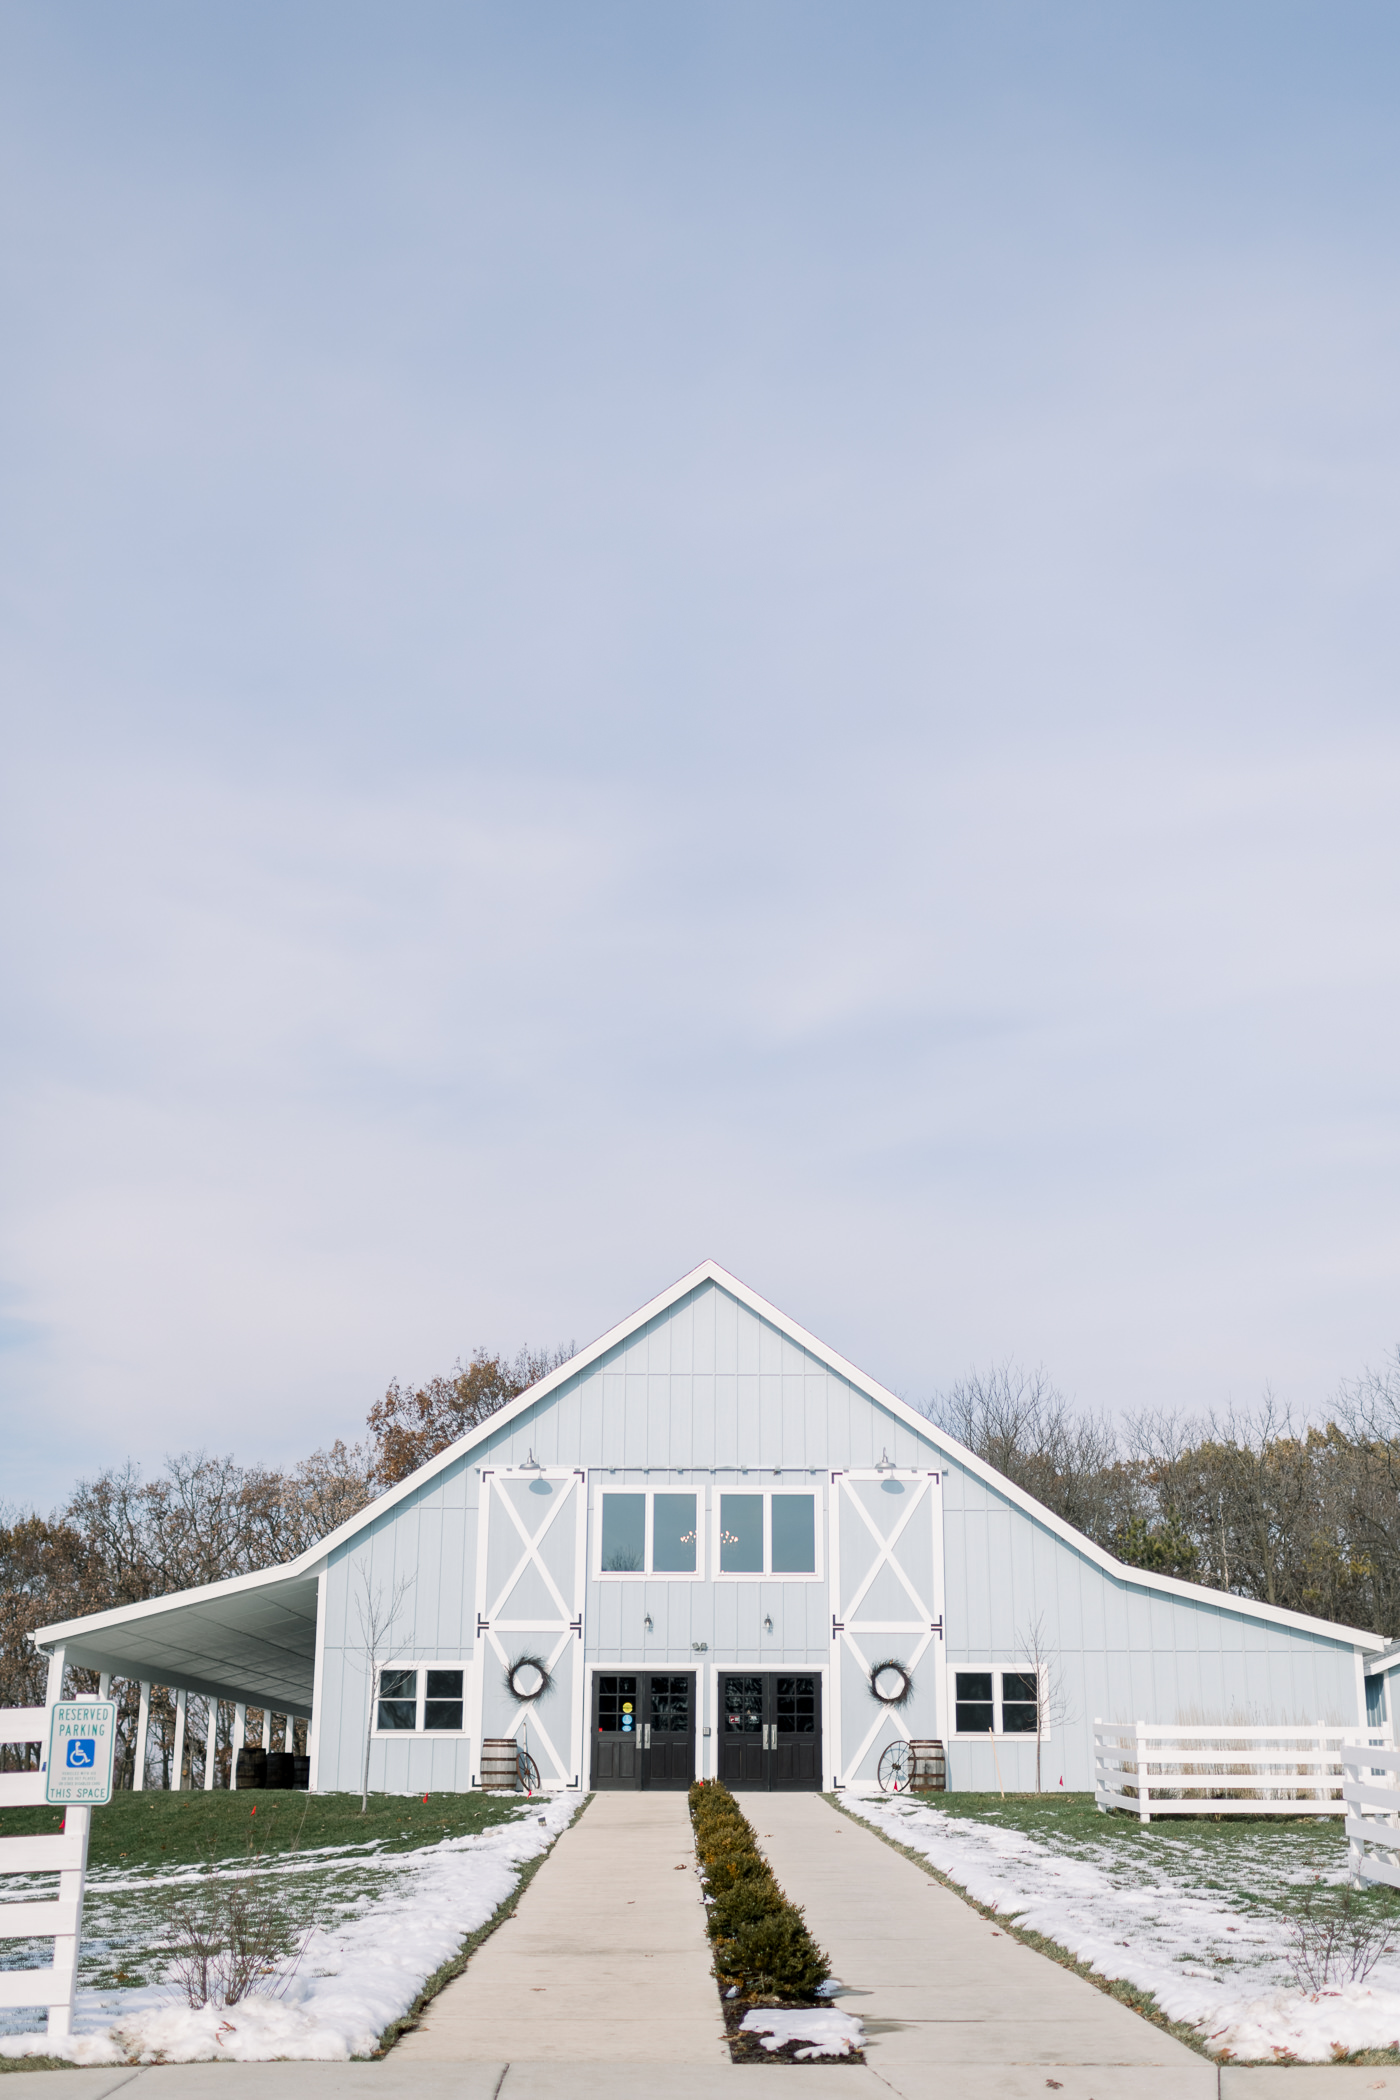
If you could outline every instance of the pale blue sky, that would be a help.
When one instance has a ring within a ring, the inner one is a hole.
[[[1400,1339],[1400,742],[1396,640],[1400,521],[1400,22],[1390,6],[577,6],[0,4],[5,949],[5,1493],[52,1501],[80,1467],[197,1444],[286,1459],[357,1426],[387,1380],[441,1370],[473,1344],[588,1340],[708,1254],[911,1397],[1011,1353],[1102,1408],[1249,1402],[1265,1382],[1305,1409]]]

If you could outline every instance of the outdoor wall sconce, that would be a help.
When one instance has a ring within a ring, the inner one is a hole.
[[[652,1616],[649,1613],[644,1616],[644,1627],[647,1632],[654,1631]]]
[[[765,1631],[771,1634],[773,1630],[773,1622],[770,1615],[766,1615],[763,1622]]]

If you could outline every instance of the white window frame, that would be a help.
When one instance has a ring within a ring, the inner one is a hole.
[[[456,1742],[468,1739],[470,1735],[469,1717],[472,1711],[473,1664],[460,1656],[429,1660],[414,1659],[386,1660],[376,1664],[375,1671],[372,1738],[386,1741],[407,1741],[440,1740]],[[426,1701],[426,1677],[428,1670],[462,1670],[463,1676],[463,1724],[460,1730],[426,1729],[423,1724]],[[381,1729],[378,1724],[379,1687],[383,1672],[392,1670],[417,1671],[414,1729]]]
[[[949,1712],[952,1738],[963,1742],[1036,1743],[1037,1731],[1006,1730],[1002,1727],[1004,1698],[1003,1683],[1006,1674],[1037,1677],[1037,1709],[1040,1725],[1038,1738],[1043,1747],[1052,1737],[1046,1713],[1046,1671],[1043,1666],[1039,1671],[1025,1662],[1001,1664],[960,1662],[949,1666]],[[995,1726],[993,1730],[960,1731],[957,1727],[957,1679],[959,1675],[973,1673],[990,1674],[993,1680],[993,1704]]]
[[[740,1481],[715,1484],[711,1528],[713,1563],[716,1581],[755,1582],[816,1582],[825,1580],[823,1561],[824,1515],[822,1490],[818,1484],[768,1485]],[[811,1495],[814,1503],[814,1570],[809,1572],[786,1572],[772,1570],[772,1500],[775,1495],[798,1495]],[[757,1495],[764,1497],[763,1528],[763,1571],[732,1571],[723,1569],[721,1563],[721,1518],[722,1498],[726,1495]]]
[[[595,1580],[614,1582],[697,1582],[705,1579],[705,1539],[706,1529],[705,1490],[701,1484],[679,1481],[669,1485],[655,1485],[609,1479],[597,1485],[591,1560],[592,1575]],[[654,1499],[658,1495],[694,1495],[696,1508],[696,1566],[694,1570],[653,1570],[654,1532]],[[602,1566],[603,1534],[603,1496],[607,1494],[645,1496],[644,1567],[633,1570],[608,1569]]]

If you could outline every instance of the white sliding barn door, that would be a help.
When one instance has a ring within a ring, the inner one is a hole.
[[[583,1621],[586,1525],[585,1475],[579,1470],[544,1467],[487,1469],[482,1471],[477,1556],[476,1742],[478,1767],[484,1738],[511,1738],[528,1744],[545,1786],[577,1786],[582,1776],[584,1721]],[[512,1666],[526,1654],[542,1660],[552,1681],[549,1691],[524,1704],[511,1694],[506,1679]]]
[[[831,1475],[831,1594],[833,1601],[832,1763],[837,1784],[860,1787],[874,1785],[881,1751],[892,1741],[942,1737],[943,1638],[941,1484],[938,1472],[885,1469],[852,1469]],[[871,1671],[888,1660],[900,1663],[912,1681],[912,1692],[903,1706],[882,1704],[871,1690]]]

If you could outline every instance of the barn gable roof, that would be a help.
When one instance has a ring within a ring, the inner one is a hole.
[[[716,1285],[869,1398],[1115,1580],[1143,1590],[1315,1634],[1371,1654],[1388,1646],[1383,1636],[1127,1565],[1084,1535],[715,1262],[708,1259],[383,1494],[294,1561],[251,1574],[38,1629],[31,1638],[45,1648],[100,1637],[103,1630],[161,1616],[190,1605],[218,1606],[224,1599],[236,1614],[249,1592],[316,1576],[332,1555],[479,1446],[706,1283]]]

